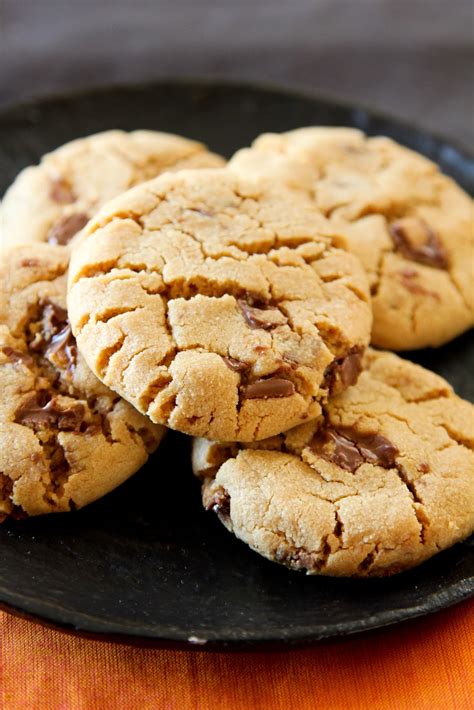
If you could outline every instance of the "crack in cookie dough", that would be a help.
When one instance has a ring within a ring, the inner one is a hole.
[[[282,188],[257,187],[224,170],[203,170],[164,175],[121,196],[104,208],[84,231],[71,260],[68,303],[74,333],[91,369],[108,385],[154,421],[190,434],[246,441],[271,435],[320,414],[320,402],[331,392],[341,390],[357,378],[358,368],[343,363],[361,354],[370,337],[371,318],[367,280],[356,258],[337,248],[337,234],[305,197],[296,197]],[[341,376],[325,379],[330,366]]]
[[[18,176],[7,192],[0,207],[1,237],[1,246],[5,247],[26,242],[38,241],[58,245],[68,245],[82,229],[90,218],[109,200],[136,185],[168,171],[177,171],[182,169],[221,167],[225,162],[223,158],[208,151],[204,145],[172,134],[150,131],[134,131],[129,133],[114,130],[93,135],[70,142],[43,157],[39,165],[26,168]]]
[[[359,257],[369,276],[374,310],[372,341],[377,346],[399,350],[441,345],[474,325],[474,291],[472,283],[472,257],[474,246],[474,215],[472,201],[453,180],[442,174],[436,165],[426,158],[384,137],[369,138],[356,129],[311,127],[280,134],[265,134],[256,139],[251,148],[238,151],[228,164],[229,169],[257,181],[266,180],[283,184],[294,191],[308,196],[340,233],[339,244]],[[406,272],[411,272],[411,279],[402,278]]]
[[[0,386],[4,395],[0,409],[0,469],[2,473],[0,501],[0,517],[30,515],[76,509],[100,497],[120,484],[140,467],[159,443],[164,430],[150,422],[99,382],[90,371],[77,350],[65,310],[66,276],[69,254],[65,248],[37,244],[34,264],[24,256],[31,250],[30,246],[12,248],[4,253],[0,271]]]
[[[341,576],[385,576],[415,566],[438,552],[469,536],[474,530],[474,457],[473,406],[457,397],[446,382],[431,372],[389,353],[367,350],[358,383],[324,403],[322,417],[278,436],[250,444],[220,443],[196,438],[193,443],[193,470],[202,481],[203,504],[209,510],[214,510],[226,527],[263,556],[296,569],[305,569],[308,573]]]

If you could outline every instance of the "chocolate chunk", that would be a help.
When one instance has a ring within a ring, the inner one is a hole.
[[[346,436],[355,439],[357,447],[367,462],[372,463],[387,468],[395,467],[395,456],[399,453],[396,447],[387,439],[383,436],[378,434],[367,434],[358,432],[353,429],[346,429],[342,431]]]
[[[332,462],[344,469],[353,472],[365,461],[355,444],[355,443],[335,430],[328,428],[318,433],[309,444],[312,451],[328,461]]]
[[[344,389],[355,384],[362,370],[362,360],[364,349],[359,346],[355,346],[348,351],[348,353],[344,356],[337,358],[326,368],[324,382],[330,394],[334,393],[340,383]]]
[[[74,368],[76,364],[77,352],[76,342],[72,334],[70,325],[66,325],[61,331],[52,337],[50,343],[44,352],[45,357],[54,365],[60,369],[66,370],[67,374],[72,374]]]
[[[28,353],[21,351],[17,350],[7,346],[7,347],[2,348],[2,352],[3,352],[10,362],[15,363],[19,362],[23,363],[26,367],[30,368],[34,364],[34,360]]]
[[[238,303],[247,324],[251,329],[260,329],[269,330],[287,323],[287,318],[280,313],[276,308],[264,305],[251,305],[245,300],[239,298]],[[271,312],[273,317],[269,317]]]
[[[407,258],[432,267],[442,269],[448,269],[448,258],[444,247],[441,241],[437,235],[425,222],[418,220],[416,224],[412,221],[412,228],[418,231],[423,230],[425,239],[423,244],[416,244],[410,234],[408,219],[394,222],[390,227],[390,234],[396,248],[401,254]]]
[[[265,379],[260,379],[243,387],[242,392],[244,399],[258,399],[279,398],[292,396],[295,392],[295,388],[293,382],[279,377],[272,377]]]
[[[20,406],[15,413],[15,422],[35,429],[39,429],[55,427],[60,430],[67,431],[78,431],[83,420],[85,412],[84,404],[79,403],[73,404],[64,409],[58,404],[57,396],[50,398],[49,394],[43,390],[30,395]]]
[[[383,436],[375,433],[371,434],[359,432],[351,427],[341,427],[337,429],[329,427],[317,433],[310,444],[311,450],[324,458],[349,471],[354,472],[362,463],[366,462],[386,468],[395,466],[395,458],[398,452],[391,442]]]
[[[77,199],[70,185],[64,178],[58,177],[52,182],[50,192],[50,198],[55,202],[59,204],[68,204],[73,202]]]
[[[34,351],[44,352],[45,347],[51,342],[52,338],[64,328],[68,323],[68,319],[67,310],[54,303],[48,302],[42,304],[41,321],[41,330],[37,332],[34,339],[30,344],[30,348]]]
[[[67,375],[71,375],[76,364],[77,352],[76,343],[69,324],[67,311],[57,304],[49,302],[43,305],[41,324],[41,329],[36,333],[34,338],[29,345],[30,349],[35,352],[39,352],[43,355],[58,369],[65,370]]]
[[[247,371],[251,367],[246,363],[241,361],[233,358],[224,356],[223,359],[226,365],[232,370],[236,372],[242,373]]]
[[[66,245],[72,238],[79,231],[86,225],[90,218],[84,213],[76,213],[63,218],[57,223],[50,228],[48,235],[48,243],[56,245]]]
[[[206,510],[212,510],[221,517],[229,518],[230,514],[230,496],[227,491],[222,489],[217,491],[206,507]]]

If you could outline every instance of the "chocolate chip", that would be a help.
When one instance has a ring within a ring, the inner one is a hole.
[[[28,353],[21,351],[17,350],[7,346],[2,349],[2,351],[11,363],[15,363],[20,362],[26,366],[26,367],[31,368],[34,363],[33,359]]]
[[[64,245],[68,243],[76,233],[80,231],[88,222],[89,218],[85,213],[76,213],[62,218],[59,222],[52,226],[49,231],[47,239],[50,244],[59,245]]]
[[[40,262],[38,259],[32,258],[27,258],[29,259],[24,259],[20,261],[20,267],[27,268],[34,268],[38,266],[39,266]]]
[[[33,394],[24,401],[17,410],[15,414],[15,422],[35,429],[40,429],[54,427],[60,430],[67,431],[78,431],[83,420],[85,412],[84,405],[77,403],[71,405],[63,409],[58,403],[57,397],[51,397],[44,389]]]
[[[399,220],[390,225],[390,234],[396,248],[401,254],[407,258],[432,267],[442,269],[448,269],[448,258],[444,247],[440,239],[434,231],[424,222],[419,220],[415,223],[411,221],[411,229],[416,229],[418,233],[422,230],[424,238],[424,244],[418,244],[413,241],[414,234],[410,236],[410,222],[407,220]]]
[[[261,379],[249,384],[242,388],[242,394],[244,399],[258,399],[279,398],[292,396],[295,392],[295,388],[293,382],[279,377],[271,377],[266,379]]]
[[[317,433],[310,444],[311,450],[327,460],[353,473],[362,463],[366,462],[386,468],[396,466],[395,457],[399,452],[390,441],[383,436],[375,433],[371,434],[360,432],[351,427],[337,428],[328,427]]]
[[[230,496],[226,490],[220,489],[214,495],[206,507],[206,510],[212,510],[221,517],[226,518],[230,517]]]
[[[247,363],[241,361],[233,358],[224,356],[223,359],[226,365],[233,371],[240,373],[246,372],[250,367]]]
[[[340,383],[344,389],[355,384],[362,370],[362,360],[364,349],[359,346],[355,346],[348,351],[348,353],[344,356],[336,358],[326,369],[324,379],[325,385],[330,394],[334,393]]]
[[[287,323],[287,319],[278,309],[265,305],[250,305],[248,301],[239,298],[238,303],[247,324],[251,329],[260,329],[269,330]]]
[[[72,190],[71,186],[64,178],[58,177],[52,182],[50,192],[50,198],[55,202],[59,204],[68,204],[73,202],[76,200],[76,196]]]

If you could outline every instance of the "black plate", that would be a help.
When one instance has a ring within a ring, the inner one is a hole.
[[[113,494],[79,512],[0,526],[0,601],[11,609],[70,630],[133,641],[211,648],[245,647],[264,643],[269,645],[298,644],[369,629],[428,613],[463,600],[474,593],[474,545],[472,539],[443,553],[414,570],[383,580],[346,580],[310,577],[290,572],[259,557],[225,531],[216,518],[201,509],[198,483],[193,480],[189,464],[189,440],[173,432],[143,470]],[[310,124],[358,126],[371,134],[386,134],[434,159],[469,191],[474,191],[474,162],[463,150],[414,128],[373,115],[360,108],[347,107],[308,96],[259,87],[199,82],[169,82],[151,85],[109,89],[53,99],[15,108],[0,115],[0,195],[23,166],[36,162],[43,153],[70,139],[109,128],[147,128],[171,131],[206,141],[214,150],[229,155],[265,130],[279,131]],[[471,333],[436,351],[411,353],[410,357],[444,375],[463,397],[474,399],[474,384],[470,375],[474,361],[474,339]]]

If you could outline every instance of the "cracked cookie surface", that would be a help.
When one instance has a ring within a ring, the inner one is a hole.
[[[297,197],[283,188],[259,187],[223,170],[200,170],[164,175],[126,193],[105,207],[85,230],[71,260],[68,304],[72,327],[90,367],[99,378],[154,421],[189,434],[229,440],[258,440],[320,415],[320,402],[330,392],[346,387],[358,377],[360,356],[370,337],[371,316],[366,275],[355,257],[334,246],[338,237],[306,197]]]
[[[205,145],[173,134],[141,130],[129,132],[113,130],[78,139],[64,145],[43,157],[39,165],[26,168],[17,177],[7,192],[0,207],[0,245],[4,247],[29,241],[37,241],[65,245],[78,233],[103,204],[117,195],[142,182],[150,179],[166,171],[176,171],[184,168],[221,167],[225,161],[218,155],[208,152]]]
[[[453,180],[443,174],[433,162],[385,137],[368,138],[357,129],[313,127],[300,129],[281,134],[265,134],[256,139],[252,147],[237,152],[228,167],[244,175],[279,180],[291,188],[309,195],[316,205],[344,234],[343,246],[360,258],[370,279],[374,317],[372,344],[388,349],[403,350],[443,344],[474,325],[474,287],[473,283],[474,217],[472,200]]]
[[[302,425],[277,437],[248,445],[218,443],[196,438],[193,443],[193,470],[203,482],[203,501],[206,508],[215,511],[225,526],[253,549],[269,559],[312,574],[343,576],[385,576],[412,567],[470,535],[474,529],[474,407],[454,394],[450,386],[440,377],[391,353],[368,350],[364,358],[364,369],[356,385],[329,400],[320,419]]]
[[[77,350],[66,313],[66,283],[69,252],[63,247],[37,244],[32,251],[31,245],[14,247],[3,252],[0,267],[0,390],[2,394],[0,405],[0,519],[66,511],[82,507],[115,488],[143,465],[162,437],[165,429],[152,423],[107,388],[94,376]]]

